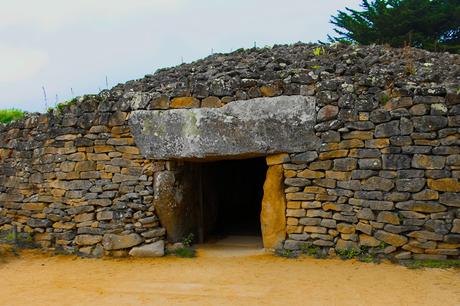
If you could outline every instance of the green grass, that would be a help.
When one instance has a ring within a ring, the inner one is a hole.
[[[74,99],[62,102],[63,103],[58,103],[54,108],[52,107],[48,108],[47,112],[50,113],[54,111],[56,109],[58,113],[62,113],[65,107],[75,105],[77,102],[78,101],[77,98],[74,98]]]
[[[391,97],[386,94],[384,94],[381,98],[380,100],[381,104],[382,105],[386,105],[391,99]]]
[[[285,258],[293,259],[298,257],[298,254],[295,252],[291,250],[283,249],[276,249],[274,254],[277,256]]]
[[[456,259],[452,259],[454,260],[415,260],[401,261],[401,264],[407,267],[412,269],[429,268],[438,268],[442,269],[453,268],[460,268],[460,260]]]
[[[8,109],[4,110],[0,110],[0,123],[9,123],[16,120],[23,118],[25,116],[25,112],[21,110],[17,109]]]
[[[34,243],[32,235],[28,233],[20,232],[16,233],[16,236],[13,231],[2,231],[4,232],[0,232],[0,244],[4,244],[15,245],[16,247],[23,248],[35,248],[39,246],[35,243]]]
[[[351,259],[360,255],[364,253],[362,252],[364,251],[351,248],[349,249],[337,249],[336,252],[342,259]]]
[[[313,246],[308,244],[304,244],[300,246],[300,249],[302,253],[307,255],[310,256],[315,256],[320,253],[320,248],[316,246]]]
[[[187,258],[191,258],[196,257],[196,250],[190,247],[182,247],[184,248],[179,248],[175,250],[174,251],[174,255],[178,257]]]
[[[325,51],[323,47],[318,47],[313,50],[313,55],[315,56],[319,56],[325,53]]]

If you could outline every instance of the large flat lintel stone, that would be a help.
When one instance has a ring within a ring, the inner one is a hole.
[[[144,157],[158,160],[167,159],[236,158],[240,157],[259,156],[284,152],[288,153],[301,152],[314,149],[319,145],[319,139],[315,135],[313,128],[316,122],[315,101],[314,97],[294,96],[283,96],[271,98],[262,98],[232,102],[220,108],[174,109],[169,110],[137,111],[132,112],[129,121],[136,143]]]

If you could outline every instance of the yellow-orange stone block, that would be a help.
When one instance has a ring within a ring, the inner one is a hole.
[[[206,108],[218,108],[223,106],[223,104],[221,100],[217,97],[213,96],[211,96],[202,100],[202,102],[201,107]]]
[[[193,97],[180,97],[172,99],[171,104],[170,103],[171,108],[195,108],[200,107],[200,101],[197,99]]]
[[[366,141],[365,146],[368,148],[383,148],[388,147],[390,143],[389,139],[374,139]]]
[[[261,224],[264,247],[268,249],[274,249],[280,247],[286,236],[286,215],[285,217],[286,204],[284,192],[284,182],[283,169],[282,165],[273,165],[268,168],[266,179],[264,185],[264,194],[262,202],[261,220]]]
[[[274,87],[268,86],[262,86],[260,89],[261,94],[265,97],[272,97],[276,95],[277,95],[277,91]]]
[[[448,178],[444,178],[442,179],[436,179],[438,180],[430,179],[428,181],[428,186],[429,188],[437,191],[448,192],[460,192],[460,183],[458,179]]]
[[[321,160],[333,159],[338,158],[345,157],[347,156],[349,151],[347,150],[335,150],[337,151],[332,151],[328,152],[320,153],[319,158]]]
[[[288,154],[284,153],[280,154],[271,155],[266,157],[266,162],[268,166],[282,164],[290,161],[290,158]]]

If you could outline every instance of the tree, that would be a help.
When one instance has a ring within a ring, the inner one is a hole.
[[[343,11],[338,11],[338,15],[332,16],[331,23],[338,27],[334,29],[338,36],[334,37],[329,36],[329,41],[339,41],[352,43],[369,44],[375,43],[380,44],[388,44],[394,47],[402,47],[408,45],[433,51],[447,51],[460,54],[460,0],[363,0],[361,5],[362,11],[347,8]]]

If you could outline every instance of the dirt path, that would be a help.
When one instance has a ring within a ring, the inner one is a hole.
[[[35,253],[23,253],[20,258],[12,259],[0,264],[0,306],[33,305],[86,305],[110,306],[129,305],[332,305],[383,305],[387,306],[400,305],[460,305],[460,274],[458,270],[412,270],[389,264],[374,265],[351,261],[331,260],[318,260],[309,258],[292,260],[267,255],[235,254],[235,256],[220,256],[218,251],[206,250],[193,259],[164,258],[158,259],[114,259],[96,260],[61,256],[51,257]]]

